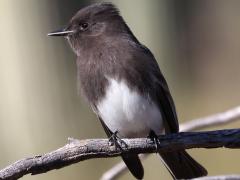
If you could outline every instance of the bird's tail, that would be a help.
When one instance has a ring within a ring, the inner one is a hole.
[[[139,179],[143,179],[144,173],[143,167],[141,162],[138,156],[139,155],[122,155],[122,158],[129,170],[135,178]]]
[[[207,170],[196,161],[185,151],[180,151],[180,152],[160,153],[159,153],[161,157],[164,162],[165,166],[166,166],[173,177],[175,179],[190,179],[207,175]]]

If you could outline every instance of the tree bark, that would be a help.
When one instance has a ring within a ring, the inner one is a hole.
[[[229,148],[240,148],[240,129],[230,129],[228,130],[209,131],[201,132],[181,132],[176,134],[172,134],[159,136],[160,144],[158,149],[155,148],[155,145],[151,139],[147,138],[127,139],[123,139],[124,143],[121,149],[119,149],[114,146],[109,145],[108,139],[98,139],[80,140],[70,139],[69,143],[61,148],[46,154],[23,159],[16,162],[1,170],[0,173],[0,180],[11,180],[19,178],[27,174],[37,174],[44,173],[51,170],[60,168],[85,160],[95,158],[102,158],[115,157],[121,154],[137,154],[144,153],[165,152],[176,151],[184,149],[199,148],[218,148],[222,147]]]

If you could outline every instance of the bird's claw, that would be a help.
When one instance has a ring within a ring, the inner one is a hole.
[[[154,131],[152,130],[151,130],[148,137],[152,140],[155,146],[156,152],[158,152],[158,150],[160,147],[160,141],[158,137]]]
[[[126,148],[127,146],[127,144],[117,135],[118,133],[118,131],[116,131],[110,136],[109,140],[109,144],[110,146],[115,145],[115,147],[121,150],[123,150],[122,147],[123,144]]]

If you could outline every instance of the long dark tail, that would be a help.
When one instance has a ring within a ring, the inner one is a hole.
[[[160,153],[159,153],[169,171],[175,180],[176,179],[189,179],[203,176],[207,175],[207,170],[196,161],[185,151],[180,151],[180,152]]]
[[[122,155],[122,158],[128,168],[134,177],[138,179],[143,179],[144,173],[143,167],[139,158],[138,155]]]

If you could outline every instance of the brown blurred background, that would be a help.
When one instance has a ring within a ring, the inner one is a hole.
[[[81,97],[77,95],[75,57],[63,38],[50,38],[45,35],[49,32],[65,25],[76,11],[92,1],[68,0],[23,0],[19,1],[13,0],[0,0],[0,129],[0,169],[17,160],[26,157],[51,151],[65,144],[68,137],[72,137],[81,139],[106,137],[103,129],[93,113]],[[130,27],[141,42],[149,47],[155,55],[168,82],[177,107],[180,122],[222,111],[240,104],[240,10],[240,0],[234,0],[185,0],[181,1],[175,0],[112,0],[118,7]],[[85,161],[59,170],[36,176],[25,176],[23,180],[38,180],[42,179],[53,180],[98,179],[104,171],[120,160],[118,157],[114,159],[100,159]],[[240,173],[239,150],[211,149],[213,150],[200,149],[189,152],[208,169],[210,175]],[[154,154],[144,162],[145,172],[145,179],[170,179],[170,175],[157,156]],[[213,129],[232,128],[240,127],[240,123],[236,123],[226,126]],[[121,179],[133,179],[131,175],[127,174]]]

